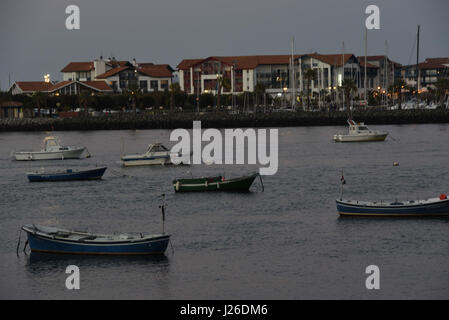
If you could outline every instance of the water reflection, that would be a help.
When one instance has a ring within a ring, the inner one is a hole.
[[[32,252],[27,256],[29,257],[26,266],[27,270],[32,274],[39,275],[55,272],[60,272],[61,268],[65,269],[69,265],[74,265],[81,266],[85,269],[116,269],[127,268],[140,269],[144,268],[149,271],[157,271],[163,273],[168,273],[170,264],[170,259],[164,255],[130,256],[112,256],[66,255]]]

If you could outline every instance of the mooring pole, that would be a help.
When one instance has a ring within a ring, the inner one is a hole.
[[[163,200],[162,205],[159,206],[160,209],[161,207],[162,219],[162,233],[164,236],[165,232],[165,225],[164,227],[165,221],[165,194],[162,194],[162,196]]]

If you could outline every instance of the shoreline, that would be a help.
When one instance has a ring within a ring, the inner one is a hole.
[[[317,126],[347,126],[347,113],[342,111],[325,111],[309,112],[299,111],[297,112],[284,112],[262,113],[236,114],[213,112],[199,114],[191,112],[169,113],[151,113],[132,115],[126,114],[108,115],[96,117],[91,116],[74,118],[33,118],[11,119],[0,119],[0,132],[31,131],[74,131],[148,129],[161,129],[192,128],[193,121],[200,120],[202,128],[278,127]],[[449,123],[449,109],[436,109],[434,110],[397,110],[393,111],[383,110],[358,110],[353,113],[353,120],[363,122],[369,125]]]

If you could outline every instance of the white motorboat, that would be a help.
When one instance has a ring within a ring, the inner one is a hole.
[[[172,164],[170,157],[170,151],[164,146],[160,143],[153,144],[149,144],[147,151],[143,154],[127,155],[122,156],[121,158],[123,166],[131,166],[154,165],[159,165]]]
[[[349,134],[335,134],[333,138],[334,142],[359,142],[380,141],[384,141],[388,134],[388,132],[384,132],[375,130],[370,130],[363,122],[357,123],[352,120],[348,120],[349,128]]]
[[[77,159],[81,158],[82,153],[86,150],[86,147],[80,147],[64,146],[60,145],[58,141],[55,137],[49,136],[44,139],[43,144],[43,149],[40,151],[19,151],[13,152],[13,155],[16,160],[24,161],[27,160],[56,160],[73,159]]]

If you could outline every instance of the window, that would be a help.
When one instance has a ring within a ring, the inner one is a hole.
[[[161,80],[161,89],[165,91],[169,90],[168,89],[168,80]]]
[[[147,91],[148,87],[147,81],[145,80],[141,80],[139,83],[139,88],[143,90],[143,91]]]
[[[159,90],[158,89],[158,81],[156,80],[151,80],[150,83],[150,88],[154,90],[155,91]]]

